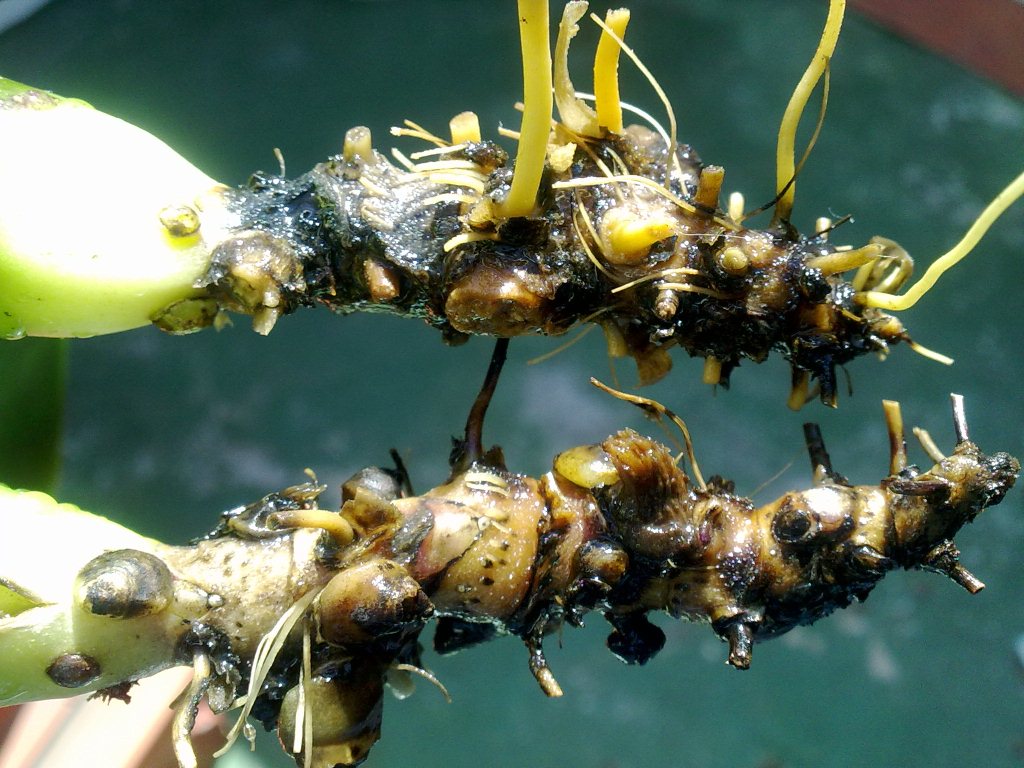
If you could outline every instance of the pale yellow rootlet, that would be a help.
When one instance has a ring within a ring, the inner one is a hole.
[[[511,217],[525,216],[533,211],[544,165],[550,128],[553,102],[552,87],[552,69],[549,30],[548,0],[518,0],[524,88],[524,110],[514,175],[510,191],[500,211],[501,215]]]
[[[905,294],[895,295],[880,291],[864,291],[856,294],[856,300],[863,305],[890,311],[898,311],[910,308],[929,290],[934,286],[940,276],[958,263],[971,252],[990,227],[1007,208],[1024,195],[1024,173],[1021,173],[985,208],[959,242],[950,250],[936,259],[929,267],[924,274]]]
[[[776,194],[786,190],[775,206],[775,220],[788,220],[793,207],[796,185],[793,179],[796,170],[795,157],[795,145],[797,128],[804,109],[813,90],[824,74],[834,53],[840,33],[846,5],[845,0],[830,0],[829,10],[824,29],[817,48],[811,62],[798,83],[784,113],[779,127],[776,160]]]

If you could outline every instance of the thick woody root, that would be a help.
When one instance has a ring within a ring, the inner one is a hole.
[[[405,694],[414,673],[436,682],[423,668],[419,638],[426,625],[436,619],[434,649],[446,654],[506,633],[524,639],[530,668],[546,695],[563,693],[544,655],[543,638],[597,609],[612,625],[607,646],[627,663],[645,663],[664,645],[664,635],[645,617],[652,610],[707,624],[729,645],[728,662],[739,668],[749,667],[753,645],[864,598],[885,573],[896,568],[936,570],[974,593],[984,585],[960,564],[954,534],[986,508],[999,502],[1015,480],[1020,464],[1007,454],[984,455],[969,438],[961,399],[954,398],[955,447],[941,456],[929,437],[922,441],[936,463],[926,471],[908,463],[898,405],[887,403],[891,473],[877,486],[852,486],[835,471],[816,426],[805,428],[815,484],[757,508],[719,477],[692,483],[668,448],[629,429],[558,455],[550,472],[536,479],[508,472],[497,450],[457,455],[450,480],[418,497],[405,494],[404,472],[370,468],[345,484],[340,512],[317,508],[322,487],[307,482],[227,513],[216,531],[187,547],[171,547],[146,540],[94,556],[66,576],[63,589],[32,590],[30,577],[4,574],[0,641],[5,649],[0,671],[4,704],[100,689],[122,690],[126,683],[172,664],[191,664],[196,675],[175,719],[176,748],[183,766],[191,764],[188,730],[203,696],[217,712],[243,704],[232,738],[247,732],[249,716],[280,732],[284,746],[302,765],[356,765],[379,737],[384,684]],[[469,418],[467,435],[478,431],[479,419]],[[40,534],[44,539],[60,532],[52,525]],[[649,400],[644,408],[672,415]]]

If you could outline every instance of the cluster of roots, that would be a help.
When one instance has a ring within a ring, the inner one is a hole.
[[[704,359],[703,379],[727,387],[732,370],[744,360],[759,362],[780,351],[793,366],[792,408],[817,394],[829,405],[836,402],[836,368],[867,352],[883,355],[898,341],[948,363],[912,342],[900,321],[884,310],[907,308],[946,269],[966,254],[995,217],[1024,190],[1022,175],[984,212],[963,243],[940,260],[907,295],[897,296],[912,274],[913,260],[895,243],[879,236],[858,248],[833,242],[839,222],[819,218],[813,232],[800,234],[790,221],[797,173],[793,147],[797,123],[814,86],[824,74],[838,35],[842,2],[834,0],[819,49],[783,117],[778,154],[779,179],[775,200],[756,211],[745,211],[742,194],[723,195],[724,168],[703,162],[693,148],[678,141],[669,104],[669,128],[618,98],[618,54],[624,50],[648,74],[622,39],[629,12],[609,12],[596,53],[594,108],[568,77],[568,48],[587,3],[568,2],[561,20],[553,65],[547,45],[547,3],[522,0],[525,94],[522,131],[510,132],[520,147],[514,162],[496,142],[484,138],[474,113],[456,115],[443,137],[409,121],[392,133],[424,141],[429,146],[408,156],[394,148],[389,157],[375,148],[369,128],[349,130],[341,153],[294,180],[256,173],[245,188],[224,191],[235,227],[215,249],[199,296],[178,302],[157,315],[154,322],[167,330],[184,333],[215,321],[224,310],[250,314],[257,331],[268,333],[280,316],[301,306],[324,305],[339,313],[377,311],[421,318],[439,329],[450,344],[479,333],[506,338],[526,334],[560,335],[588,323],[602,327],[612,356],[634,357],[642,384],[656,380],[669,371],[673,346]],[[769,206],[773,215],[765,228],[751,228],[750,219]],[[623,115],[632,111],[646,123],[627,126]]]

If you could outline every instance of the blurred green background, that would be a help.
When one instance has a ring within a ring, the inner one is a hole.
[[[549,660],[567,695],[546,701],[529,675],[525,650],[512,638],[428,663],[455,696],[451,706],[426,685],[410,700],[386,702],[384,733],[368,766],[782,767],[859,765],[1012,766],[1024,763],[1024,675],[1013,645],[1024,637],[1024,500],[1020,490],[959,538],[965,561],[989,586],[975,598],[934,574],[894,574],[862,605],[755,649],[753,669],[741,674],[724,665],[725,649],[707,628],[662,621],[669,643],[646,668],[626,668],[604,650],[602,621],[549,641]],[[153,329],[71,343],[60,497],[177,542],[210,529],[220,511],[301,479],[310,466],[333,488],[361,465],[386,462],[391,446],[402,452],[419,490],[443,480],[450,435],[460,431],[491,349],[484,338],[451,350],[425,325],[382,316],[333,317],[324,311],[306,311],[282,321],[268,339],[253,334],[242,319],[226,330],[173,339]],[[275,146],[294,175],[340,149],[345,128],[370,125],[378,148],[393,145],[386,129],[407,117],[443,133],[450,115],[473,108],[491,137],[499,123],[518,127],[513,103],[521,97],[514,3],[509,0],[374,0],[285,2],[55,2],[0,37],[0,72],[9,77],[82,99],[156,133],[214,177],[238,185],[255,169],[276,170]],[[761,502],[809,481],[799,425],[809,418],[820,422],[837,468],[857,482],[875,482],[886,472],[888,455],[880,399],[899,399],[907,421],[928,428],[944,449],[953,444],[947,393],[964,393],[973,437],[984,448],[1024,454],[1020,291],[1024,283],[1024,208],[1018,203],[971,258],[903,318],[918,341],[957,358],[949,369],[897,347],[888,361],[860,360],[849,371],[855,394],[834,413],[814,403],[798,415],[784,408],[790,373],[780,361],[738,369],[728,393],[700,385],[700,363],[679,357],[668,380],[646,391],[687,418],[704,472],[724,474]],[[901,43],[851,15],[840,40],[825,130],[798,186],[795,222],[806,231],[818,215],[856,215],[836,239],[857,244],[878,233],[897,239],[924,264],[957,240],[986,202],[1023,167],[1024,105],[958,68]],[[815,45],[827,5],[821,1],[634,0],[629,39],[661,82],[677,110],[681,138],[727,169],[726,188],[743,190],[751,207],[769,199],[773,188],[775,133],[783,108]],[[629,425],[647,428],[630,408],[590,388],[587,376],[611,377],[601,340],[594,334],[543,365],[525,363],[559,343],[549,339],[516,340],[487,423],[485,439],[502,443],[512,468],[543,473],[556,452]],[[630,65],[623,64],[623,97],[661,115],[659,103]],[[589,29],[575,43],[578,87],[589,87],[588,61],[596,35]],[[68,200],[55,177],[51,205],[55,227]],[[20,377],[17,363],[4,356],[0,387]],[[271,745],[259,752],[266,765],[290,765]],[[623,386],[636,380],[629,361],[616,367]]]

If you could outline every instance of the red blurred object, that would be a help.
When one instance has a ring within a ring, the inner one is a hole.
[[[1018,96],[1024,96],[1024,6],[1017,0],[850,0],[851,6],[868,18],[904,37],[935,51],[973,71],[992,80]]]
[[[171,737],[172,703],[191,679],[192,669],[178,667],[147,679],[131,689],[131,703],[90,699],[85,696],[26,704],[16,707],[0,708],[0,768],[64,768],[75,765],[100,765],[104,768],[177,768]],[[222,719],[202,706],[193,733],[193,743],[200,768],[210,768],[213,762],[212,753],[223,744]]]

